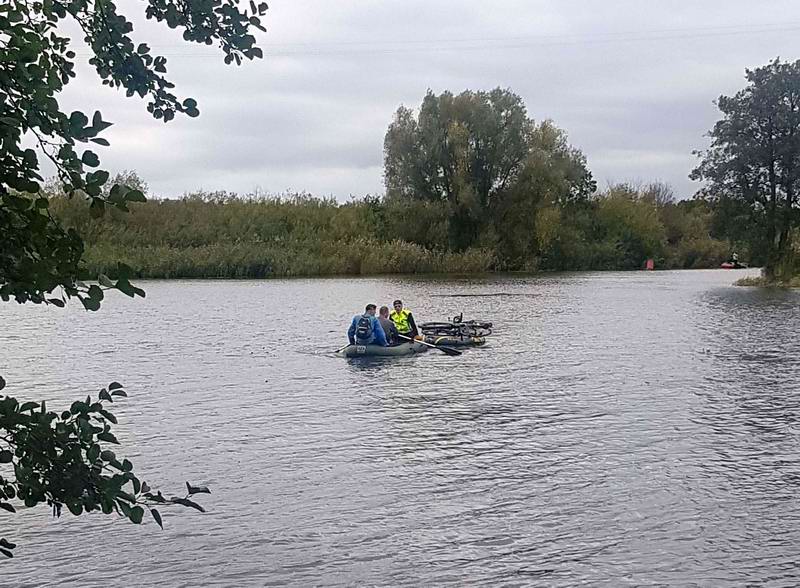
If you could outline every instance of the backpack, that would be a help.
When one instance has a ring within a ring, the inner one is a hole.
[[[358,340],[366,341],[372,337],[373,331],[372,321],[370,317],[366,316],[361,316],[357,322],[356,327],[355,335]]]

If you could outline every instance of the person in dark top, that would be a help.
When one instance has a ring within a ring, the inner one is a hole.
[[[349,344],[368,345],[372,344],[382,346],[387,346],[385,335],[380,323],[375,315],[376,309],[376,304],[368,304],[365,309],[365,313],[353,317],[348,333]]]
[[[404,341],[397,338],[398,332],[396,326],[389,318],[389,308],[386,306],[382,306],[379,310],[379,315],[378,319],[385,333],[387,342],[391,346],[396,345]]]

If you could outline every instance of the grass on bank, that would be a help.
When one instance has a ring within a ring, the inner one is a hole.
[[[795,276],[787,280],[768,280],[762,276],[749,276],[740,279],[735,282],[736,286],[764,287],[779,288],[800,288],[800,276]]]
[[[140,278],[254,278],[308,276],[398,274],[422,273],[463,274],[506,271],[641,270],[647,257],[655,259],[656,269],[717,268],[730,252],[731,244],[710,236],[711,214],[703,202],[657,203],[630,189],[603,193],[579,206],[558,207],[548,204],[512,226],[487,225],[469,249],[454,250],[449,242],[451,212],[444,203],[409,200],[367,198],[344,203],[307,196],[252,198],[221,194],[194,194],[178,200],[154,200],[132,205],[128,214],[112,210],[95,219],[81,201],[52,198],[51,210],[66,227],[75,228],[85,241],[84,261],[87,277],[101,273],[113,275],[118,261],[129,265]]]

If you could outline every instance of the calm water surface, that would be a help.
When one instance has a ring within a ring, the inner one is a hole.
[[[145,301],[112,295],[99,313],[4,304],[0,307],[0,370],[12,395],[46,400],[53,409],[119,378],[131,396],[114,405],[120,421],[118,436],[143,477],[169,494],[180,492],[185,480],[210,485],[214,494],[201,497],[208,513],[166,508],[164,532],[151,521],[140,527],[104,516],[50,518],[45,507],[3,517],[0,533],[18,540],[17,558],[0,564],[3,586],[306,586],[319,585],[634,586],[795,586],[800,584],[800,341],[800,294],[730,287],[738,271],[585,274],[453,280],[398,278],[270,281],[147,281]],[[321,353],[341,346],[350,317],[368,302],[384,303],[403,297],[419,321],[443,319],[458,312],[497,324],[491,344],[453,359],[435,351],[410,358],[346,360]]]

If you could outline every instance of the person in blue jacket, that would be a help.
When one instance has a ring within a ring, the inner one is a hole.
[[[367,345],[371,344],[383,346],[388,346],[385,333],[380,323],[376,317],[376,304],[368,304],[365,309],[365,313],[361,315],[357,315],[353,317],[348,333],[349,344]]]

